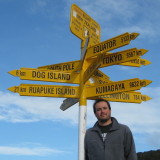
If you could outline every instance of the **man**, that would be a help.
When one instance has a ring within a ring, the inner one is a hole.
[[[137,160],[137,155],[135,150],[135,146],[132,134],[129,128],[125,125],[118,123],[118,121],[113,117],[111,117],[111,110],[110,103],[107,101],[103,99],[99,99],[97,100],[96,100],[93,106],[94,113],[98,120],[95,124],[93,128],[88,129],[85,136],[85,160]]]

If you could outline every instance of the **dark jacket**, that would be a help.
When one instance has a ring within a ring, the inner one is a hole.
[[[115,118],[112,117],[112,126],[108,133],[106,137],[106,140],[103,142],[101,134],[101,132],[98,126],[97,127],[98,121],[94,126],[94,127],[87,130],[85,137],[85,160],[137,160],[137,154],[136,156],[135,146],[132,134],[130,130],[126,125],[120,124],[118,122]]]

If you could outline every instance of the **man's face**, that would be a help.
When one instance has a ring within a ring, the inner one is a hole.
[[[95,114],[98,120],[102,122],[104,122],[108,121],[111,117],[111,110],[109,108],[107,103],[103,101],[99,102],[95,105],[96,112],[95,113]]]

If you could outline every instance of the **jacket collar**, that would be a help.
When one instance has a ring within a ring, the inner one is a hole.
[[[111,117],[112,122],[112,126],[110,130],[111,131],[118,130],[120,127],[120,125],[116,119],[117,118]],[[92,130],[100,131],[98,130],[100,130],[98,126],[98,120],[93,127]]]

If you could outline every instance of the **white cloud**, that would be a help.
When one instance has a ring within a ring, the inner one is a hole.
[[[3,155],[1,154],[6,155],[18,155],[33,156],[44,156],[52,154],[57,154],[64,153],[64,151],[54,149],[50,148],[42,147],[29,148],[25,147],[18,147],[4,146],[0,146],[0,154]]]
[[[54,120],[52,121],[59,120],[57,121],[61,120],[66,119],[64,120],[69,120],[74,123],[77,123],[77,117],[78,112],[77,107],[73,107],[70,112],[70,110],[63,112],[60,108],[61,103],[62,105],[63,99],[39,97],[22,97],[17,94],[8,93],[2,92],[0,92],[0,120],[8,121],[13,122],[30,122],[44,120]],[[71,115],[72,113],[72,117]]]
[[[3,92],[0,92],[0,121],[19,122],[28,122],[48,120],[55,121],[60,121],[63,123],[68,121],[72,124],[76,124],[77,126],[78,120],[78,103],[65,111],[61,111],[59,106],[63,103],[63,99],[38,97],[23,97],[16,94],[11,94]],[[145,102],[140,103],[142,104],[128,103],[124,103],[112,102],[112,115],[116,117],[122,123],[129,125],[133,129],[135,133],[149,133],[160,132],[160,119],[159,114],[160,110],[159,106],[160,100],[159,88],[154,88],[146,87],[141,90],[142,94],[150,96],[152,100]],[[93,101],[88,101],[87,110],[87,118],[88,126],[92,126],[96,120],[92,110]]]
[[[89,2],[91,1],[81,1],[80,4],[81,8],[87,13],[89,14],[92,13],[92,14],[96,19],[100,19],[107,18],[112,19],[112,17],[117,16],[121,18],[128,17],[134,16],[132,15],[135,13],[131,12],[137,7],[136,3],[131,2],[133,1],[123,0],[120,1],[116,0],[115,1],[109,0],[96,0],[91,3]],[[96,9],[96,12],[94,12],[92,11]],[[90,16],[92,17],[91,14]],[[133,7],[130,7],[131,6]],[[109,12],[106,12],[107,11]]]
[[[121,104],[117,106],[116,104],[113,105],[114,109],[114,113],[115,117],[117,117],[121,123],[123,123],[129,125],[135,133],[150,133],[159,132],[160,134],[160,122],[159,124],[160,119],[158,115],[159,109],[157,109],[157,106],[153,106],[151,102],[143,102],[143,104],[129,104],[131,105],[125,104]]]

